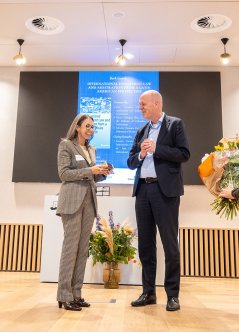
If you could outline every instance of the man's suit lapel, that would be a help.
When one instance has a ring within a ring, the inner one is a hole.
[[[167,116],[166,114],[165,114],[160,130],[157,140],[157,144],[160,144],[164,136],[167,134],[169,126],[170,126],[170,120]]]
[[[145,126],[143,132],[143,134],[140,140],[140,144],[146,139],[148,138],[150,127],[150,122],[148,122]]]
[[[139,137],[137,144],[138,146],[139,151],[140,149],[140,147],[143,141],[148,138],[149,130],[150,126],[150,122],[148,122],[142,129],[140,134]]]
[[[146,126],[142,140],[142,141],[147,138],[148,138],[150,127],[150,121]]]

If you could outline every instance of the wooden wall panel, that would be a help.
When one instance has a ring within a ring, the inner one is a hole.
[[[180,246],[180,258],[183,263],[181,266],[181,276],[221,277],[239,278],[239,230],[235,229],[206,229],[184,228],[180,228],[179,236]]]
[[[239,278],[239,230],[235,229],[210,229],[188,228],[180,228],[179,233],[180,259],[180,272],[182,276],[222,277]],[[43,230],[43,225],[34,225],[0,224],[0,271],[24,271],[39,272],[41,264],[42,236]]]
[[[7,224],[0,224],[0,271],[19,271],[40,272],[40,266],[42,243],[42,225],[29,225]]]

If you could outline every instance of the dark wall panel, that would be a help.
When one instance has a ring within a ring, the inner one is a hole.
[[[20,80],[18,110],[16,134],[14,160],[13,173],[12,182],[59,182],[57,171],[57,150],[60,138],[65,136],[70,124],[77,113],[78,93],[78,72],[22,72],[20,76]]]
[[[65,136],[70,124],[77,113],[78,95],[78,72],[23,72],[20,76],[19,98],[15,148],[13,172],[13,182],[59,182],[57,171],[57,149],[60,138]],[[222,136],[221,88],[220,81],[220,73],[216,72],[160,72],[160,90],[163,96],[164,104],[164,110],[168,115],[177,116],[184,120],[189,139],[191,158],[184,166],[184,176],[185,184],[202,184],[197,172],[197,168],[204,153],[212,151],[214,146]]]
[[[191,155],[190,161],[184,164],[184,184],[202,184],[197,172],[197,168],[200,163],[202,158],[206,152],[214,151],[214,147],[222,137],[222,120],[221,97],[221,85],[219,72],[160,72],[160,90],[163,96],[164,106],[164,110],[168,115],[177,116],[183,119],[187,130],[189,140]]]

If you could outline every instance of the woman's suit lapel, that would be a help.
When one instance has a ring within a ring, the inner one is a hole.
[[[88,147],[89,154],[91,159],[91,163],[88,162],[84,152],[78,143],[77,139],[75,139],[71,142],[73,143],[75,148],[79,154],[83,157],[89,166],[91,166],[95,165],[96,160],[95,157],[95,150],[90,144]]]
[[[92,166],[96,164],[96,159],[95,148],[94,148],[90,145],[89,144],[88,149],[91,160],[91,162],[89,166]]]

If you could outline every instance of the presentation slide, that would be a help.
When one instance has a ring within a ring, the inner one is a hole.
[[[93,117],[95,125],[95,132],[91,144],[95,146],[97,150],[97,164],[107,161],[114,165],[114,172],[103,182],[106,184],[133,184],[135,172],[127,168],[127,159],[137,130],[146,123],[139,109],[139,97],[144,91],[152,89],[159,90],[159,72],[79,72],[78,113],[90,114]]]

